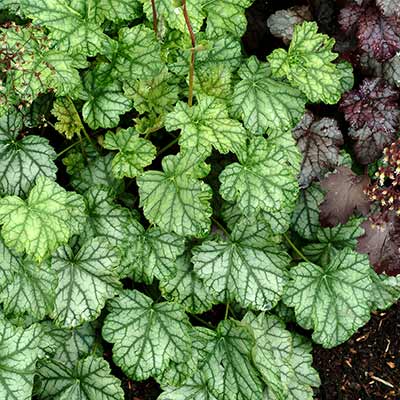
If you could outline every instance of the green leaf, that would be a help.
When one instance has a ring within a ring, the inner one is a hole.
[[[130,223],[127,232],[120,246],[122,257],[120,268],[120,276],[131,276],[136,281],[142,281],[150,284],[155,277],[163,282],[168,281],[176,273],[177,267],[175,261],[185,250],[185,242],[183,238],[173,233],[162,232],[159,228],[149,228],[146,230],[138,223]]]
[[[39,176],[55,179],[57,168],[53,161],[56,157],[55,151],[49,144],[48,139],[33,135],[26,136],[22,139],[18,139],[19,134],[23,127],[21,114],[14,112],[10,112],[0,117],[0,188],[1,194],[18,195],[26,195],[30,190]]]
[[[180,90],[179,87],[179,80],[167,70],[165,66],[160,73],[151,78],[147,79],[141,76],[137,79],[131,79],[124,81],[123,86],[125,94],[128,98],[133,100],[134,106],[137,111],[142,114],[149,112],[153,112],[157,114],[164,114],[172,110],[174,105],[177,101]]]
[[[338,102],[344,90],[349,85],[343,82],[349,80],[349,70],[342,65],[340,67],[332,62],[337,58],[338,54],[331,52],[336,40],[330,38],[326,35],[317,33],[318,27],[315,22],[305,22],[295,26],[292,40],[289,47],[288,51],[281,49],[274,50],[267,58],[271,66],[272,73],[278,78],[282,77],[286,77],[292,85],[299,88],[307,97],[312,102],[323,102],[327,104],[334,104]]]
[[[179,139],[179,143],[183,151],[192,149],[198,153],[200,157],[206,157],[211,154],[212,146],[220,152],[225,154],[231,151],[236,153],[240,152],[241,148],[245,147],[247,134],[244,128],[239,122],[229,118],[227,107],[224,103],[213,98],[205,96],[197,96],[198,104],[190,107],[185,103],[181,102],[177,103],[173,112],[167,114],[165,121],[166,130],[171,131],[181,129],[181,133]]]
[[[36,362],[40,352],[39,344],[41,339],[41,331],[37,325],[33,325],[26,329],[21,327],[17,329],[0,314],[0,398],[7,400],[26,400],[31,399],[33,382],[35,372]]]
[[[57,276],[50,268],[50,263],[46,261],[39,265],[27,258],[20,257],[16,255],[4,245],[3,241],[0,239],[0,262],[2,269],[2,275],[7,277],[0,283],[0,302],[3,302],[3,309],[6,314],[20,315],[27,313],[38,319],[42,319],[47,315],[51,313],[54,307],[55,292],[55,288],[57,284]]]
[[[238,73],[241,79],[235,86],[232,100],[232,115],[239,116],[243,120],[245,127],[255,134],[264,134],[268,129],[281,131],[293,128],[300,120],[304,114],[306,99],[298,89],[294,88],[284,81],[280,81],[273,78],[268,64],[259,62],[253,55],[241,67]]]
[[[74,135],[80,136],[80,134],[84,129],[82,122],[72,100],[68,97],[57,97],[53,105],[52,114],[57,118],[57,122],[55,124],[55,129],[62,134],[65,135],[68,140],[72,139]]]
[[[110,150],[118,150],[118,154],[114,158],[112,164],[113,173],[117,179],[121,179],[124,177],[135,177],[143,172],[143,168],[151,164],[156,155],[156,147],[148,140],[141,138],[137,132],[135,132],[133,128],[119,130],[116,134],[111,132],[107,132],[103,143],[103,147]]]
[[[114,194],[112,189],[107,188],[93,187],[84,193],[84,197],[87,213],[87,222],[81,235],[81,240],[86,240],[98,236],[104,236],[117,243],[126,237],[127,229],[130,224],[135,225],[132,214],[129,210],[114,202]]]
[[[36,0],[33,2],[29,0],[21,0],[21,6],[22,10],[26,17],[33,19],[35,24],[42,25],[48,28],[50,32],[49,38],[55,41],[59,50],[66,51],[72,54],[83,54],[89,56],[94,56],[98,53],[103,54],[109,50],[110,42],[110,38],[102,32],[101,28],[97,23],[102,22],[102,18],[93,18],[102,10],[98,7],[100,2],[92,2],[93,7],[87,7],[86,0],[77,0],[72,3],[65,0]]]
[[[400,297],[400,281],[399,276],[389,276],[382,274],[377,274],[371,267],[370,271],[371,279],[373,283],[373,289],[372,304],[371,306],[373,310],[383,310],[388,308],[396,302]]]
[[[84,77],[84,89],[79,96],[85,102],[82,108],[82,114],[85,121],[92,129],[105,128],[112,128],[117,126],[119,122],[119,116],[130,110],[131,106],[131,102],[123,93],[121,83],[117,80],[107,76],[107,65],[103,64],[99,64],[96,68],[86,73]]]
[[[83,323],[97,318],[105,304],[106,300],[115,296],[122,287],[118,279],[116,268],[119,260],[115,250],[110,248],[106,238],[94,238],[84,243],[76,254],[69,246],[60,247],[52,258],[52,266],[59,276],[58,285],[56,289],[56,298],[53,316],[57,325],[69,327],[74,327]]]
[[[245,12],[246,8],[250,7],[254,0],[223,0],[221,1],[207,1],[204,7],[207,14],[207,28],[206,30],[210,37],[219,37],[228,34],[240,39],[245,33],[247,26],[247,22]]]
[[[169,0],[157,0],[155,3],[157,14],[161,21],[165,20],[170,28],[175,29],[187,34],[187,26],[184,19],[182,3],[181,1]],[[194,33],[200,31],[205,16],[202,7],[203,0],[187,0],[187,10]],[[153,16],[151,2],[144,0],[138,0],[142,2],[144,11],[148,19],[152,22]]]
[[[114,344],[113,351],[113,361],[130,377],[135,380],[142,380],[159,373],[166,368],[170,360],[177,362],[181,362],[189,359],[191,342],[189,334],[190,330],[189,321],[182,307],[178,304],[165,302],[156,304],[150,298],[135,290],[131,291],[126,290],[116,299],[109,302],[108,308],[110,312],[105,319],[102,332],[105,340]]]
[[[80,360],[72,367],[55,360],[49,361],[39,369],[39,376],[41,384],[39,391],[40,399],[62,400],[66,399],[71,400],[124,400],[124,395],[120,380],[111,374],[111,370],[106,360],[88,355],[88,357]]]
[[[239,163],[234,163],[227,166],[222,172],[219,177],[221,182],[220,193],[225,200],[232,202],[236,202],[243,214],[247,216],[256,214],[261,210],[269,211],[273,212],[287,207],[291,207],[297,197],[298,187],[294,171],[286,166],[284,160],[284,155],[268,144],[268,141],[261,137],[253,137],[246,148],[238,154]]]
[[[180,153],[174,156],[167,156],[163,158],[162,163],[163,172],[159,171],[147,171],[136,179],[139,187],[140,204],[143,208],[144,214],[150,222],[159,226],[162,230],[184,236],[188,235],[199,236],[205,235],[209,230],[212,210],[209,202],[213,194],[210,187],[198,179],[208,174],[209,166],[199,159],[197,155],[192,153]]]
[[[219,302],[227,302],[238,301],[242,307],[249,307],[256,310],[268,310],[275,306],[283,293],[284,287],[287,282],[287,273],[286,268],[290,261],[289,256],[283,251],[281,247],[275,244],[268,226],[259,222],[249,226],[244,220],[242,223],[237,225],[227,241],[219,241],[208,239],[193,249],[193,258],[194,270],[203,280],[205,285],[216,292]]]
[[[319,219],[319,206],[324,198],[324,193],[320,186],[320,185],[314,183],[306,189],[301,191],[294,210],[292,220],[292,226],[297,233],[304,238],[310,240],[314,239],[320,226]]]
[[[284,323],[274,316],[261,313],[257,317],[251,313],[247,313],[243,321],[249,323],[253,331],[255,337],[256,343],[253,353],[253,358],[256,366],[260,372],[264,381],[268,385],[267,394],[267,399],[280,400],[300,400],[302,399],[313,400],[313,391],[310,386],[318,387],[320,384],[318,374],[312,367],[311,345],[301,337],[286,330]]]
[[[373,287],[369,272],[370,268],[367,256],[356,253],[347,248],[338,253],[328,266],[320,267],[311,263],[301,263],[290,270],[291,279],[284,295],[283,300],[287,306],[294,307],[297,321],[304,329],[314,329],[313,340],[327,348],[335,347],[347,340],[358,328],[366,323],[370,317],[370,304]]]
[[[309,244],[303,247],[303,253],[310,261],[315,262],[321,265],[328,264],[336,255],[337,251],[346,247],[355,249],[357,242],[357,238],[362,235],[363,235],[364,231],[360,226],[363,220],[359,218],[352,218],[345,224],[340,224],[332,228],[324,228],[318,227],[315,238],[320,242],[318,243]]]
[[[162,280],[160,283],[160,288],[161,292],[166,299],[170,301],[182,304],[187,312],[195,314],[199,314],[209,310],[216,301],[215,295],[212,289],[210,289],[198,275],[194,269],[193,265],[190,260],[190,253],[186,253],[178,258],[175,263],[176,271],[175,275],[169,279]]]
[[[77,193],[68,192],[56,183],[46,177],[39,177],[29,195],[26,201],[16,196],[6,196],[0,200],[0,222],[3,226],[1,231],[5,244],[19,253],[25,252],[39,262],[54,251],[60,245],[68,242],[71,236],[79,232],[85,220],[83,199]]]

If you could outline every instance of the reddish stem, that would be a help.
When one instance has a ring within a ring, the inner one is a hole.
[[[155,0],[151,0],[152,11],[153,17],[153,29],[157,37],[158,37],[158,21],[157,12],[155,4]]]
[[[192,28],[187,10],[186,0],[182,0],[183,12],[185,20],[189,33],[191,40],[192,47],[191,50],[191,54],[189,74],[189,86],[188,105],[192,107],[193,99],[193,94],[194,76],[195,54],[195,49],[196,45],[195,36]]]

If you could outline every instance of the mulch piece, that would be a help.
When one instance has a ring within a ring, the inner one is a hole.
[[[346,343],[329,350],[316,345],[313,350],[314,364],[320,375],[322,384],[315,394],[315,400],[379,400],[383,399],[394,400],[400,400],[400,302],[385,311],[380,311],[373,313],[371,320],[355,334]]]

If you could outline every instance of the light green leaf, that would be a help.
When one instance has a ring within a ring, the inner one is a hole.
[[[28,328],[16,328],[1,315],[0,316],[0,398],[6,400],[27,400],[31,399],[33,382],[35,372],[36,362],[40,352],[39,344],[42,336],[38,325],[33,325]]]
[[[1,275],[8,277],[0,284],[0,300],[3,304],[3,309],[6,314],[19,315],[27,313],[38,319],[42,319],[47,315],[51,313],[54,307],[55,288],[57,284],[57,276],[50,268],[50,263],[46,261],[39,265],[35,263],[26,257],[20,257],[16,255],[4,245],[3,241],[0,239],[0,263],[2,270]]]
[[[112,21],[120,19],[127,20],[134,20],[142,15],[142,8],[138,0],[96,0],[95,2],[97,3],[100,10],[99,14],[103,16],[108,20]]]
[[[323,102],[327,104],[334,104],[338,102],[344,90],[349,84],[349,70],[347,64],[345,69],[343,65],[339,66],[332,62],[337,58],[338,54],[332,52],[335,40],[330,38],[326,35],[318,33],[318,25],[314,22],[305,22],[301,24],[295,25],[293,37],[287,52],[282,49],[274,50],[267,58],[271,66],[272,73],[277,77],[286,77],[292,85],[299,88],[307,97],[312,102]]]
[[[53,316],[57,325],[68,327],[74,327],[83,323],[97,318],[105,304],[106,300],[115,296],[122,287],[118,279],[116,268],[119,260],[116,251],[110,248],[106,238],[94,238],[84,243],[76,254],[69,246],[60,247],[52,258],[52,267],[59,276],[58,285],[56,289],[56,298]]]
[[[229,118],[226,105],[222,102],[207,96],[197,96],[198,104],[190,107],[185,103],[181,102],[177,103],[173,112],[167,114],[165,121],[165,126],[168,131],[182,130],[179,139],[179,143],[183,151],[192,149],[198,153],[200,157],[205,157],[211,154],[212,146],[220,152],[225,154],[231,151],[236,153],[240,152],[241,148],[245,147],[247,134],[241,123]]]
[[[166,21],[170,28],[179,30],[180,32],[187,33],[187,26],[184,19],[182,3],[180,1],[172,0],[157,0],[155,3],[157,15],[158,15],[161,21]],[[205,16],[202,7],[203,0],[187,0],[187,10],[194,33],[200,31]],[[142,2],[144,11],[148,19],[152,22],[153,16],[151,2],[144,0],[138,0]]]
[[[116,53],[113,58],[113,72],[116,78],[128,81],[135,79],[150,79],[159,74],[162,70],[164,65],[161,59],[161,49],[160,44],[156,37],[154,32],[143,24],[139,24],[131,28],[123,28],[119,31],[118,46]]]
[[[41,385],[39,389],[39,395],[41,399],[46,400],[122,400],[124,399],[124,393],[122,389],[120,380],[113,376],[107,361],[102,358],[96,358],[92,356],[80,360],[73,366],[66,365],[59,361],[51,360],[41,366],[39,370],[39,377]]]
[[[193,89],[196,96],[203,95],[210,96],[223,101],[229,102],[232,94],[232,72],[222,64],[202,66],[197,68],[194,77]],[[187,79],[188,87],[189,85],[189,76]]]
[[[216,292],[218,301],[227,302],[238,301],[242,307],[249,307],[256,310],[268,310],[275,306],[283,293],[284,287],[287,282],[287,273],[286,268],[290,261],[289,256],[283,251],[281,247],[275,244],[268,226],[259,221],[250,226],[244,221],[237,225],[227,241],[206,240],[199,246],[194,248],[192,261],[194,265],[194,270],[203,280],[206,286]]]
[[[185,239],[173,233],[162,232],[159,228],[149,228],[145,231],[143,227],[138,223],[130,223],[127,232],[120,246],[122,257],[120,268],[120,276],[130,276],[136,281],[140,281],[148,283],[152,283],[154,277],[162,281],[168,281],[176,272],[176,266],[175,259],[185,251]]]
[[[243,120],[245,127],[255,134],[264,134],[268,129],[282,131],[292,129],[300,120],[304,114],[306,99],[298,89],[294,88],[284,81],[280,81],[273,78],[268,64],[259,62],[253,55],[247,61],[240,69],[238,73],[241,79],[235,86],[232,100],[232,114],[239,117]]]
[[[305,256],[311,261],[323,265],[329,264],[332,259],[336,256],[337,251],[346,247],[354,249],[357,243],[357,238],[362,235],[363,235],[364,231],[360,226],[363,220],[359,218],[352,218],[345,224],[340,224],[332,228],[326,228],[318,227],[315,238],[320,242],[318,243],[308,244],[302,249]]]
[[[57,122],[55,124],[55,129],[62,134],[65,135],[68,140],[72,139],[74,135],[80,136],[80,134],[84,128],[81,120],[72,100],[68,97],[57,97],[53,105],[52,114],[57,118]]]
[[[5,244],[19,253],[25,252],[39,262],[45,257],[49,255],[59,246],[67,242],[73,234],[79,233],[85,220],[83,197],[75,193],[68,192],[56,183],[46,177],[39,177],[29,195],[26,201],[16,196],[6,196],[0,200],[0,222],[3,226],[1,231]]]
[[[134,178],[135,177],[143,172],[143,168],[151,164],[156,155],[156,147],[148,140],[141,138],[137,132],[132,128],[119,130],[117,133],[107,132],[103,143],[103,147],[110,150],[118,150],[118,154],[113,158],[112,166],[113,174],[119,179],[126,177]]]
[[[17,139],[23,127],[22,122],[22,116],[15,112],[10,112],[0,117],[0,188],[1,194],[18,195],[26,195],[30,190],[39,176],[55,179],[57,168],[53,160],[57,157],[53,148],[49,144],[48,139],[33,135],[28,135],[21,139]]]
[[[371,267],[370,274],[373,285],[372,308],[374,310],[378,309],[383,310],[388,308],[396,302],[400,297],[400,276],[389,276],[382,274],[377,274]]]
[[[247,27],[247,22],[245,14],[245,9],[249,7],[255,0],[213,0],[205,2],[205,10],[207,14],[207,28],[206,30],[210,37],[219,37],[228,34],[235,37],[240,38],[244,35]]]
[[[156,304],[150,298],[135,290],[131,291],[126,290],[116,299],[109,302],[108,308],[110,312],[105,319],[102,332],[105,340],[114,344],[113,351],[113,361],[130,377],[135,380],[142,380],[159,373],[166,368],[170,360],[177,362],[182,362],[188,359],[190,355],[191,342],[189,334],[190,330],[189,321],[182,307],[178,304],[165,302]]]
[[[146,217],[150,222],[158,225],[162,230],[184,236],[188,235],[197,236],[205,235],[209,230],[212,210],[209,202],[212,196],[211,188],[199,179],[207,175],[209,171],[209,166],[199,159],[197,155],[192,153],[180,153],[174,156],[167,156],[163,158],[162,163],[163,172],[159,171],[147,171],[136,179],[139,187],[140,203]]]
[[[318,184],[314,183],[306,189],[301,191],[294,210],[292,220],[292,227],[302,237],[310,240],[314,239],[320,226],[319,219],[319,206],[324,198],[324,193]]]
[[[48,28],[50,32],[49,38],[55,41],[59,50],[68,52],[72,54],[82,54],[90,56],[94,56],[98,53],[103,54],[109,51],[110,42],[110,38],[102,32],[101,28],[97,23],[102,22],[102,18],[94,18],[96,14],[101,13],[98,2],[91,2],[91,7],[87,5],[86,0],[77,0],[72,3],[66,0],[37,0],[33,1],[27,0],[21,0],[21,8],[26,17],[33,19],[34,23]]]
[[[131,101],[123,94],[122,87],[118,80],[111,78],[107,73],[107,65],[103,64],[99,64],[96,68],[86,73],[84,80],[84,89],[79,96],[85,102],[82,108],[82,114],[85,121],[92,129],[105,128],[112,128],[118,125],[119,121],[119,116],[130,110],[131,106]]]
[[[367,256],[356,253],[347,248],[338,253],[328,266],[320,267],[311,263],[301,263],[290,270],[291,279],[284,295],[283,300],[287,306],[294,307],[297,321],[304,329],[314,329],[313,340],[327,348],[336,346],[347,340],[358,328],[366,323],[370,317],[370,304],[373,287],[369,272],[370,268]]]
[[[245,149],[238,154],[239,163],[234,163],[227,166],[222,172],[219,177],[221,182],[220,193],[225,200],[232,202],[236,202],[243,214],[247,216],[256,214],[261,210],[272,211],[283,209],[287,207],[291,208],[297,196],[298,188],[296,177],[293,169],[286,167],[284,159],[284,155],[268,144],[268,141],[260,136],[251,138],[246,150]]]
[[[176,271],[175,275],[169,279],[161,280],[160,285],[161,292],[166,299],[183,305],[188,313],[199,314],[209,310],[216,301],[216,297],[212,289],[210,289],[198,275],[194,269],[190,259],[190,253],[186,253],[178,258],[175,263]]]
[[[125,94],[128,98],[133,100],[134,106],[137,111],[142,114],[149,112],[153,112],[157,114],[164,114],[173,110],[173,105],[177,102],[179,93],[179,80],[166,69],[168,68],[164,67],[159,74],[149,79],[141,77],[138,79],[131,79],[124,81],[123,86]]]

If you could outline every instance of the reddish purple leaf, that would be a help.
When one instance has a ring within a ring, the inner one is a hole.
[[[376,78],[374,79],[364,79],[359,88],[346,93],[342,97],[340,105],[340,109],[344,112],[346,120],[350,125],[349,135],[356,140],[355,151],[358,161],[363,164],[367,164],[376,160],[380,155],[384,147],[393,142],[400,123],[400,112],[398,102],[400,93],[383,79]]]
[[[346,223],[352,214],[356,211],[364,215],[368,214],[370,207],[370,201],[365,193],[369,183],[369,177],[365,175],[359,176],[355,174],[347,167],[340,166],[336,171],[325,178],[321,183],[321,187],[327,192],[324,200],[320,206],[320,219],[321,225],[330,227]]]
[[[299,179],[299,185],[303,188],[308,186],[315,178],[322,178],[326,172],[333,169],[337,166],[339,158],[339,146],[343,144],[343,137],[336,120],[329,118],[323,118],[315,121],[314,116],[311,112],[307,111],[303,118],[293,131],[293,137],[297,140],[297,144],[303,155],[303,159]]]
[[[343,32],[347,34],[351,34],[355,33],[358,27],[358,22],[360,18],[363,13],[363,8],[356,4],[352,4],[348,6],[341,9],[338,19],[339,24]]]
[[[384,212],[373,215],[366,221],[362,225],[365,231],[364,235],[358,238],[357,251],[361,253],[368,254],[370,261],[376,272],[381,273],[385,272],[388,275],[398,275],[400,272],[400,219],[394,212],[389,213]]]

